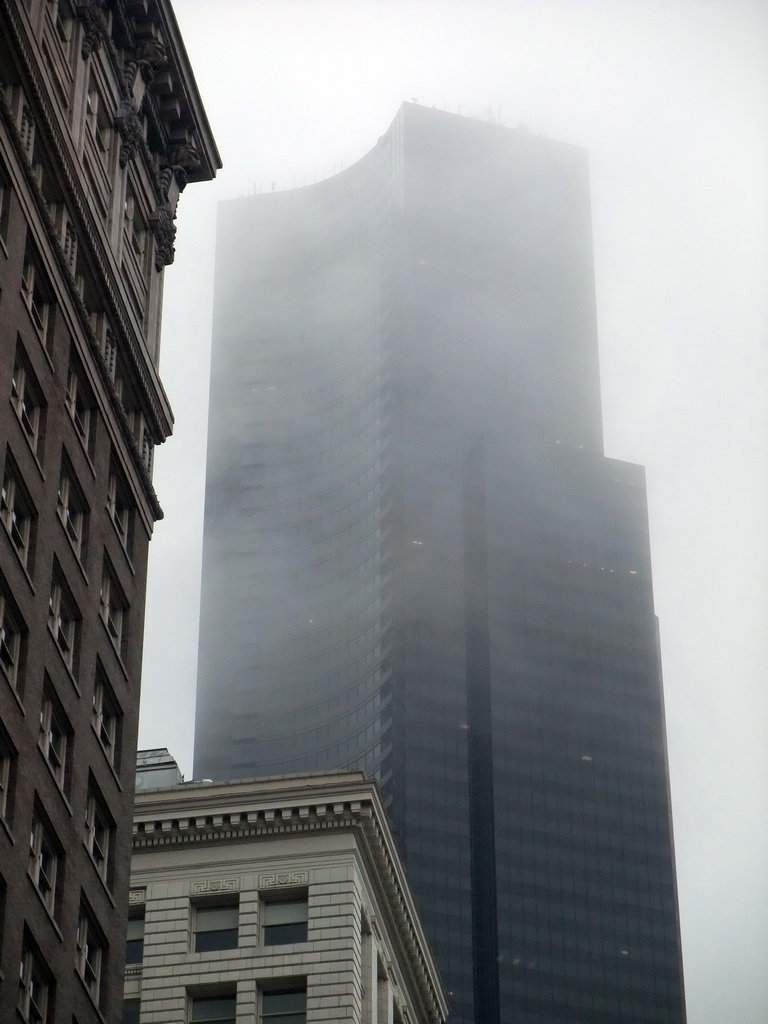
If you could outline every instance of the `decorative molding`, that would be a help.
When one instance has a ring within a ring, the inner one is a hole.
[[[240,888],[240,878],[231,878],[229,879],[205,880],[192,882],[190,886],[190,896],[194,897],[202,895],[225,893],[239,892]]]
[[[83,25],[84,32],[81,50],[82,56],[85,59],[98,50],[108,35],[108,24],[105,0],[84,0],[76,4],[76,12]]]
[[[141,117],[129,100],[123,98],[114,119],[114,124],[120,134],[122,142],[119,157],[120,166],[125,167],[128,162],[134,158],[140,146],[140,141],[143,137],[143,129]]]
[[[290,872],[279,872],[261,875],[258,878],[258,889],[278,887],[300,887],[308,886],[309,882],[309,873],[301,871],[294,871]]]
[[[158,206],[150,216],[149,220],[150,226],[156,241],[156,249],[155,266],[158,271],[173,263],[175,256],[174,244],[176,235],[176,229],[173,210],[167,203]]]
[[[140,905],[146,903],[146,888],[141,888],[139,889],[132,889],[129,893],[129,906]]]

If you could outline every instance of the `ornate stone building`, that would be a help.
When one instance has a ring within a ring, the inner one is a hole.
[[[0,545],[0,1020],[73,1024],[117,1019],[120,1013],[147,555],[153,524],[162,514],[151,481],[153,448],[171,433],[172,415],[157,369],[164,267],[173,261],[174,221],[179,194],[188,182],[212,179],[220,162],[170,4],[162,0],[24,0],[0,0],[0,407],[0,467],[3,473]]]
[[[356,771],[223,783],[193,783],[152,790],[137,789],[126,971],[125,1024],[180,1024],[187,1021],[227,1024],[298,1024],[440,1024],[447,1014],[446,1002],[375,784]]]

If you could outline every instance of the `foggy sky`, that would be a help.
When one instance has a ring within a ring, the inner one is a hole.
[[[606,455],[646,465],[657,612],[660,619],[689,1024],[764,1024],[768,1018],[768,602],[768,419],[765,387],[768,365],[768,8],[760,0],[608,2],[368,0],[218,0],[214,8],[204,0],[175,0],[176,12],[225,166],[216,183],[191,185],[180,200],[176,263],[166,273],[161,372],[176,414],[176,433],[156,454],[155,484],[166,515],[151,546],[143,693],[141,745],[169,747],[187,773],[191,771],[216,203],[239,195],[309,184],[359,159],[388,127],[403,99],[494,120],[586,147],[590,153],[598,313]]]

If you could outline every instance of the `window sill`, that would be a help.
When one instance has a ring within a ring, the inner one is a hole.
[[[81,697],[81,690],[73,672],[72,668],[68,663],[48,622],[48,632],[60,659],[78,696]]]
[[[108,504],[105,508],[109,519],[122,549],[129,568],[132,575],[135,577],[136,574],[129,551],[128,545],[115,523],[114,518],[110,510]]]
[[[27,878],[34,891],[58,937],[59,941],[63,943],[64,939],[60,929],[54,918],[53,913],[46,903],[44,898],[31,875],[27,871]]]
[[[71,550],[86,585],[89,585],[89,580],[81,560],[81,558],[62,520],[61,516],[57,509],[57,518],[69,544]]]
[[[71,421],[81,449],[85,457],[93,478],[96,479],[96,471],[86,441],[83,437],[81,432],[77,426],[72,411],[68,408],[69,417]],[[90,411],[95,415],[95,409]]]
[[[44,752],[38,744],[37,748],[40,755],[43,760],[61,798],[70,816],[72,816],[73,812],[67,796],[49,761]]]
[[[123,660],[119,652],[118,647],[113,638],[101,614],[99,614],[98,617],[104,631],[109,641],[109,645],[115,656],[119,666],[126,681],[129,681],[129,676]],[[125,641],[121,636],[121,644]]]
[[[86,849],[87,856],[113,908],[116,906],[115,901],[106,881],[102,875],[98,865],[94,859],[92,854],[86,843],[84,841],[82,846]]]
[[[35,464],[43,481],[45,481],[45,475],[37,453],[31,441],[27,432],[24,427],[13,399],[9,399],[9,403],[12,407],[22,435],[32,455]]]
[[[83,989],[86,993],[100,1021],[106,1024],[106,1020],[88,985],[87,985],[79,971],[75,967],[74,971]]]
[[[4,816],[0,816],[0,825],[5,832],[11,844],[15,846],[15,840],[11,831],[10,826],[6,820]]]
[[[26,579],[32,593],[33,595],[35,592],[35,588],[25,562],[22,559],[17,547],[14,543],[11,537],[7,526],[3,520],[4,531],[8,539],[9,543]],[[29,556],[29,549],[27,549],[27,553]]]
[[[26,717],[26,712],[20,696],[14,684],[15,681],[10,678],[4,666],[0,666],[0,672],[5,679],[16,701],[23,716]]]
[[[105,747],[99,736],[96,728],[91,721],[91,728],[97,741],[98,745],[102,752],[109,769],[120,792],[123,792],[123,787],[119,777],[118,772],[109,756]]]

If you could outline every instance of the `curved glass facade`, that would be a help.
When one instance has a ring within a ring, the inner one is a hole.
[[[684,1022],[656,623],[653,610],[642,472],[603,458],[586,156],[575,147],[405,103],[390,130],[361,162],[320,185],[229,202],[220,217],[211,395],[195,775],[217,779],[358,766],[378,778],[451,999],[451,1024],[651,1024]]]

